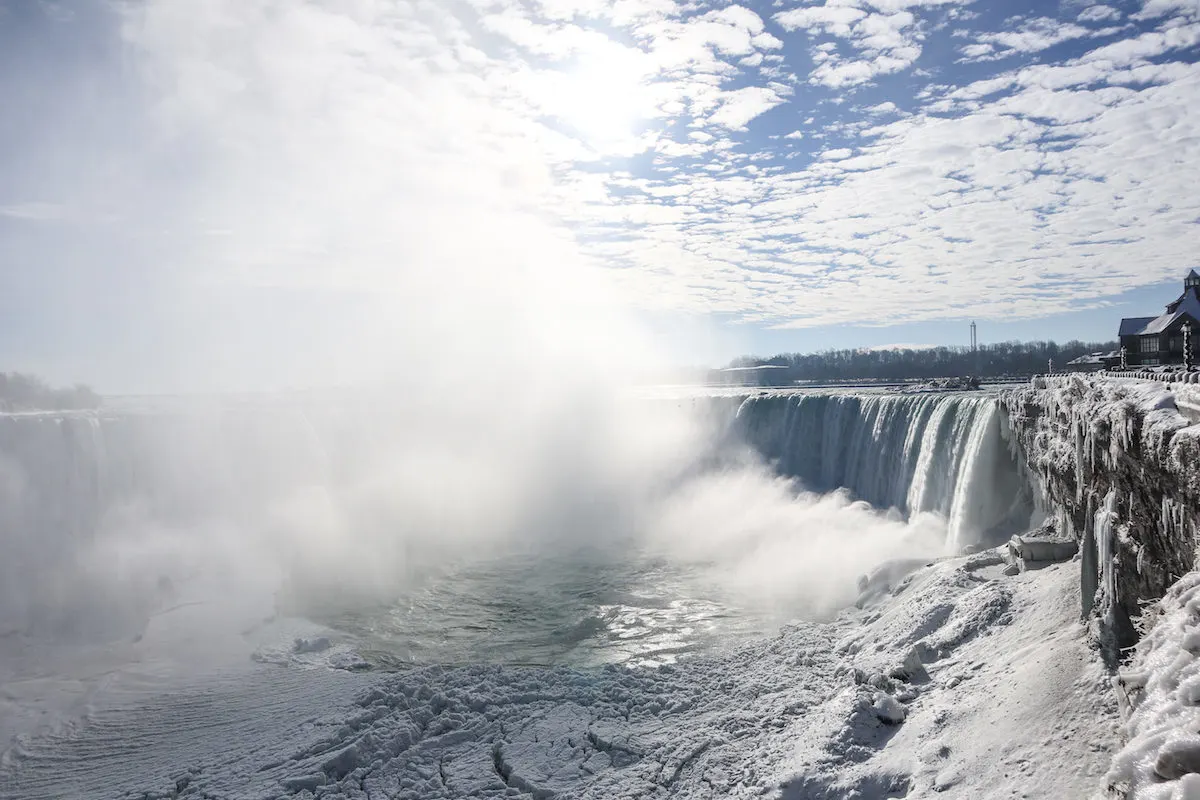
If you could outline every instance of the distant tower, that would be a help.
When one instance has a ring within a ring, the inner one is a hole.
[[[977,333],[977,326],[975,320],[970,323],[970,332],[971,350],[973,354],[973,367],[975,375],[978,377],[980,373],[979,364]]]

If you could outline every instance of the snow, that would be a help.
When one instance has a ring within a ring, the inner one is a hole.
[[[1148,381],[1095,377],[1067,376],[1035,379],[1029,387],[1005,392],[1000,401],[1007,412],[1011,443],[1029,469],[1029,479],[1038,486],[1045,505],[1053,506],[1057,530],[1079,540],[1083,567],[1082,601],[1085,614],[1099,608],[1098,637],[1111,666],[1119,662],[1122,649],[1136,644],[1137,634],[1133,624],[1145,602],[1161,598],[1169,585],[1194,566],[1197,522],[1193,509],[1200,498],[1200,428],[1178,411],[1179,402],[1190,402],[1191,387]]]
[[[1136,649],[1130,664],[1118,674],[1113,684],[1130,713],[1122,728],[1128,741],[1114,759],[1106,779],[1111,796],[1140,800],[1173,800],[1200,796],[1200,759],[1200,649],[1200,572],[1191,572],[1171,587],[1166,596],[1151,608],[1147,616],[1155,622]]]
[[[1084,797],[1098,787],[1116,740],[1116,707],[1077,613],[1078,560],[1006,578],[998,550],[881,571],[862,582],[872,591],[834,622],[789,625],[777,636],[657,669],[431,666],[387,674],[277,666],[251,661],[219,671],[185,689],[122,694],[111,688],[81,721],[21,737],[0,762],[0,798],[155,797],[269,798],[282,795],[409,800],[460,797],[588,798],[673,797],[881,798],[886,797]],[[307,650],[324,633],[277,630],[281,650]]]

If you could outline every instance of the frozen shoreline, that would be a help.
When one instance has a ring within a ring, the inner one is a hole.
[[[792,625],[778,636],[657,670],[434,666],[386,675],[257,666],[199,681],[188,690],[95,709],[81,721],[20,742],[0,764],[0,798],[189,795],[257,799],[320,789],[322,797],[533,797],[610,798],[635,796],[816,798],[918,796],[937,790],[939,797],[1084,797],[1097,790],[1116,742],[1116,704],[1077,615],[1078,561],[1007,578],[992,553],[938,562],[907,577],[882,576],[895,587],[832,623]],[[888,678],[917,652],[929,677]]]

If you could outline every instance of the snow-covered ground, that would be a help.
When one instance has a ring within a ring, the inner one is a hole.
[[[1078,561],[1007,577],[995,552],[933,563],[890,566],[865,585],[862,605],[830,623],[786,627],[778,636],[658,669],[432,666],[385,674],[309,667],[295,659],[263,659],[262,630],[238,634],[216,650],[237,657],[234,639],[261,659],[228,659],[184,685],[143,668],[118,667],[99,681],[84,717],[22,736],[0,761],[0,798],[197,797],[232,798],[302,797],[391,798],[510,797],[551,798],[694,797],[862,798],[910,797],[1085,798],[1101,788],[1117,738],[1116,701],[1078,618]],[[137,645],[170,649],[171,625],[152,625]],[[293,631],[275,631],[281,642]]]
[[[1107,777],[1109,796],[1131,800],[1195,800],[1200,794],[1200,719],[1200,572],[1191,572],[1170,588],[1166,596],[1148,611],[1148,622],[1153,624],[1129,664],[1116,679],[1115,685],[1130,714],[1122,729],[1128,742],[1114,760]]]

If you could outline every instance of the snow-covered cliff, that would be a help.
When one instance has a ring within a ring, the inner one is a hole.
[[[1115,665],[1121,649],[1133,645],[1138,637],[1134,624],[1145,604],[1162,597],[1170,585],[1195,567],[1200,501],[1200,428],[1178,411],[1175,394],[1186,387],[1129,380],[1067,376],[1058,378],[1037,378],[1027,387],[1007,391],[1001,395],[1011,445],[1020,455],[1056,523],[1080,542],[1082,612],[1093,615],[1107,660]]]

